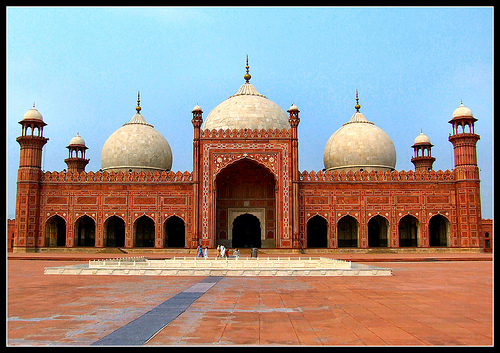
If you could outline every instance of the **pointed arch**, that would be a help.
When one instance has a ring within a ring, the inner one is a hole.
[[[174,215],[167,218],[164,223],[164,247],[180,247],[185,248],[185,225],[184,221],[179,216]]]
[[[449,223],[448,219],[444,216],[440,214],[436,214],[430,218],[429,223],[429,246],[434,247],[432,246],[439,247],[445,247],[450,245],[449,237]]]
[[[353,216],[349,215],[346,215],[339,219],[337,226],[337,235],[338,247],[358,247],[358,242],[359,224],[357,220]]]
[[[87,215],[82,215],[75,221],[74,226],[74,238],[75,236],[74,242],[75,246],[95,246],[95,223],[94,219]]]
[[[104,241],[106,247],[125,247],[125,222],[120,216],[114,215],[109,217],[105,220],[103,229]]]
[[[65,219],[58,215],[54,215],[46,220],[45,227],[45,242],[46,246],[53,247],[62,247],[66,245],[66,223]]]
[[[368,247],[388,247],[388,236],[389,224],[388,220],[384,217],[379,215],[372,216],[368,222]]]
[[[414,216],[408,214],[401,218],[399,222],[398,229],[399,243],[399,247],[415,247],[419,246],[420,241],[419,240],[419,224],[418,219]]]
[[[154,247],[155,243],[155,224],[153,219],[145,215],[143,215],[136,219],[133,225],[133,229],[134,245],[136,247]]]
[[[324,216],[316,215],[312,217],[307,221],[307,248],[328,248],[328,223]]]

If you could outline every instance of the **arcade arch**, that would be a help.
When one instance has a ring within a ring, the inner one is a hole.
[[[91,217],[87,215],[83,215],[77,219],[74,226],[75,246],[84,246],[86,247],[95,246],[95,221]]]
[[[419,246],[419,223],[417,218],[411,215],[406,215],[400,219],[398,228],[399,238],[399,247],[415,247]]]
[[[125,223],[123,219],[115,215],[110,217],[105,221],[103,229],[104,229],[104,241],[106,247],[125,247]]]
[[[45,232],[46,246],[53,247],[61,247],[66,245],[66,221],[62,217],[58,215],[54,215],[46,221]]]
[[[449,246],[449,222],[446,217],[440,214],[435,214],[437,215],[432,216],[429,222],[429,246],[444,247]]]
[[[183,220],[177,216],[172,216],[165,220],[164,227],[164,247],[180,247],[185,248],[185,224]]]
[[[315,215],[308,220],[307,225],[307,248],[324,248],[328,247],[328,224],[327,220],[323,217],[318,215]]]
[[[344,216],[338,221],[337,226],[338,247],[358,247],[358,228],[359,230],[358,222],[355,218],[349,215]]]
[[[155,243],[155,226],[154,222],[149,216],[143,215],[137,219],[134,223],[133,227],[134,241],[134,246],[139,247],[154,247]]]
[[[389,224],[388,220],[384,217],[379,215],[376,215],[369,220],[368,225],[368,247],[388,247],[388,234]]]

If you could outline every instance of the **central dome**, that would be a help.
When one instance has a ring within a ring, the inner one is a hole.
[[[247,60],[247,72],[244,77],[246,81],[239,89],[236,93],[218,105],[210,112],[205,121],[202,128],[206,130],[217,129],[290,129],[288,116],[284,110],[265,96],[260,94],[253,85],[249,83],[251,76],[248,72],[248,58]]]
[[[203,129],[290,129],[288,116],[283,109],[263,95],[260,94],[252,84],[245,82],[236,93],[221,103],[210,112],[203,125]]]

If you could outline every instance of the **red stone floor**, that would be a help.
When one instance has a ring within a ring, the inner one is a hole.
[[[186,311],[157,333],[147,344],[152,345],[365,345],[375,346],[388,345],[493,346],[493,262],[490,254],[486,261],[413,261],[404,262],[405,255],[399,255],[397,262],[381,257],[384,262],[366,262],[370,265],[393,268],[392,277],[225,277],[189,307]],[[7,262],[7,342],[8,346],[88,345],[124,325],[201,280],[204,277],[43,275],[43,269],[47,267],[82,264],[82,261],[50,260],[42,258],[21,261],[19,257],[9,255]],[[364,263],[360,254],[355,260]]]

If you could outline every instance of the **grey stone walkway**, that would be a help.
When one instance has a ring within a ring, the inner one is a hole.
[[[146,343],[158,332],[181,314],[192,304],[213,286],[223,278],[223,276],[209,276],[184,291],[165,301],[148,312],[90,345],[109,345],[118,346],[141,345]]]

